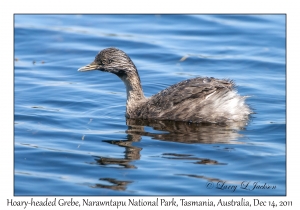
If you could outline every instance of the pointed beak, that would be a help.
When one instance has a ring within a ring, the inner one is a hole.
[[[95,64],[97,63],[92,62],[92,63],[82,67],[77,70],[79,71],[83,71],[81,72],[86,71],[97,70],[97,69],[99,65]]]

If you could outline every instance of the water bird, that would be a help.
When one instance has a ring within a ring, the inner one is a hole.
[[[86,72],[84,71],[98,70],[115,74],[124,82],[126,89],[127,95],[126,112],[125,116],[130,119],[165,120],[178,121],[192,123],[215,123],[219,124],[243,121],[247,121],[252,111],[245,102],[246,96],[241,96],[237,93],[234,82],[228,79],[218,79],[211,77],[198,77],[185,80],[171,86],[148,98],[144,96],[140,78],[136,66],[127,54],[121,50],[113,47],[101,50],[96,56],[93,62],[78,69],[78,71]]]

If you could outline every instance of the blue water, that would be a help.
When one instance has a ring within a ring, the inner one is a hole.
[[[14,38],[15,65],[14,78],[14,195],[286,195],[286,17],[282,15],[15,15]],[[255,112],[247,124],[233,127],[228,126],[175,124],[163,122],[159,124],[152,124],[141,122],[127,122],[124,116],[126,105],[126,92],[123,82],[114,75],[97,71],[85,73],[76,70],[91,62],[99,51],[112,46],[119,48],[126,52],[137,66],[145,95],[150,96],[177,82],[199,76],[210,76],[218,78],[229,78],[235,81],[239,94],[251,96],[246,101]],[[264,189],[253,188],[255,183]]]

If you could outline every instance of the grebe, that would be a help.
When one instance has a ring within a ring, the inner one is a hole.
[[[144,96],[139,75],[136,67],[132,61],[126,53],[116,48],[106,48],[97,54],[93,62],[78,69],[78,71],[85,71],[98,70],[115,74],[123,81],[126,87],[127,94],[126,117],[130,119],[168,120],[176,121],[180,121],[192,123],[228,123],[248,120],[249,116],[252,112],[248,105],[245,102],[245,96],[241,96],[237,94],[233,81],[229,80],[221,80],[210,77],[199,77],[183,81],[173,85],[162,91],[148,98]]]

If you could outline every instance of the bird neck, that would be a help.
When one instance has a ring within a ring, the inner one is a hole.
[[[126,87],[127,95],[127,103],[130,103],[138,101],[145,99],[145,97],[142,88],[139,76],[137,72],[138,71],[134,71],[130,72],[125,75],[123,75],[120,77],[121,79],[124,83]]]

